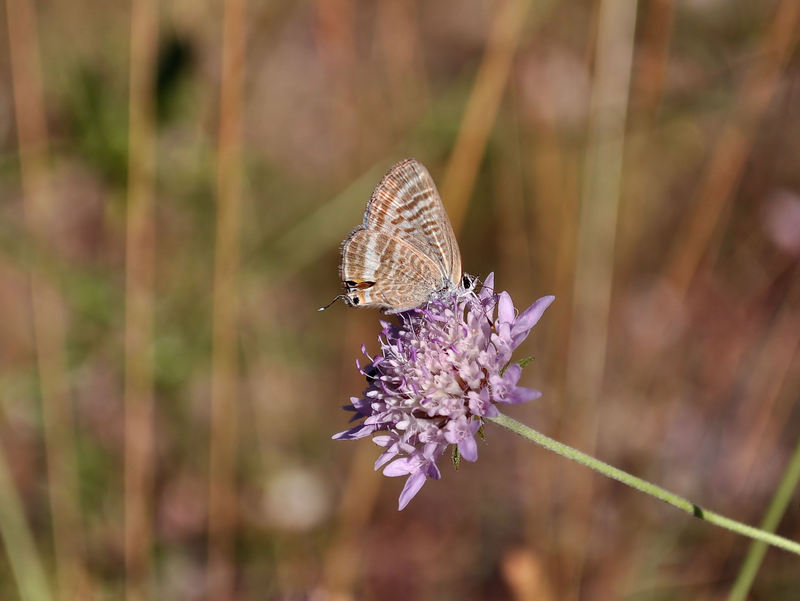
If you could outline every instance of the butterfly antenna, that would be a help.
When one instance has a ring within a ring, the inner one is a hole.
[[[334,297],[332,301],[326,305],[317,309],[318,313],[327,309],[339,300],[343,300],[347,297],[344,295],[336,295],[338,296]]]

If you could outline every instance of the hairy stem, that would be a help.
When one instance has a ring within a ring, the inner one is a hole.
[[[758,540],[796,554],[800,556],[800,543],[742,523],[703,508],[693,502],[642,479],[632,475],[553,439],[513,419],[502,414],[489,420],[507,429],[558,454],[573,460],[607,476],[661,500],[696,517],[753,539]]]

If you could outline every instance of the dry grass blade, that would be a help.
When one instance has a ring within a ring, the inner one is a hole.
[[[553,601],[555,597],[545,563],[538,554],[527,548],[519,548],[508,551],[502,561],[501,567],[502,573],[515,601]]]
[[[238,286],[242,180],[242,99],[245,44],[245,4],[243,0],[228,0],[224,5],[221,94],[217,178],[217,211],[214,275],[213,337],[209,486],[209,551],[208,590],[209,598],[223,601],[234,597],[234,568],[232,552],[236,518],[236,497],[235,486],[238,367],[237,356]]]
[[[125,532],[126,598],[130,601],[147,598],[151,540],[151,498],[153,483],[153,368],[151,356],[153,329],[153,301],[155,248],[153,183],[155,160],[155,148],[153,92],[157,42],[158,12],[156,0],[137,0],[132,3],[131,30],[129,109],[129,157],[126,250],[125,382],[124,393],[125,415]]]
[[[768,29],[764,35],[758,55],[760,59],[754,61],[742,81],[737,100],[729,121],[719,136],[704,178],[697,193],[693,211],[686,214],[683,226],[679,228],[678,239],[674,242],[665,270],[665,276],[680,296],[685,294],[710,243],[718,222],[726,207],[732,200],[735,188],[740,179],[754,136],[780,82],[784,67],[795,47],[800,29],[800,3],[790,0],[784,0],[779,6]]]
[[[478,70],[467,104],[456,141],[440,189],[451,221],[456,234],[460,231],[466,215],[467,206],[475,183],[488,138],[494,123],[506,85],[523,26],[531,4],[531,0],[508,0],[500,9],[494,20],[483,58]]]
[[[800,440],[798,440],[795,450],[786,468],[781,482],[760,525],[761,528],[769,532],[774,532],[784,515],[792,497],[792,493],[800,481]],[[760,541],[755,541],[751,545],[736,581],[728,597],[728,601],[744,601],[747,596],[768,548],[766,544]]]
[[[335,246],[340,244],[346,232],[350,231],[360,221],[365,201],[369,196],[384,171],[385,161],[380,161],[355,180],[344,190],[298,222],[268,244],[264,254],[272,263],[270,282],[277,287],[299,271],[317,262],[321,256]]]
[[[16,491],[5,455],[0,448],[0,530],[20,597],[24,601],[52,601],[53,597],[29,527],[26,521],[21,501]]]
[[[640,111],[643,118],[652,117],[658,107],[663,94],[669,57],[669,50],[672,37],[675,7],[674,0],[655,0],[650,3],[642,29],[642,46],[633,88],[633,97],[630,103]]]
[[[381,481],[373,470],[374,462],[374,448],[370,445],[362,445],[354,454],[349,466],[346,484],[342,487],[343,493],[338,512],[336,530],[333,540],[326,553],[323,568],[323,585],[325,590],[337,599],[354,599],[357,582],[362,573],[363,558],[360,540],[372,517],[381,485]],[[350,333],[347,337],[348,341],[355,337],[351,334],[355,329],[350,323],[348,329]]]
[[[772,323],[762,349],[755,362],[751,363],[749,376],[746,386],[745,396],[750,402],[743,403],[741,414],[737,421],[742,425],[741,444],[730,461],[738,473],[745,475],[740,486],[739,499],[748,494],[747,485],[758,463],[760,449],[771,455],[771,441],[780,439],[780,431],[789,421],[789,415],[793,409],[792,402],[778,404],[782,389],[787,382],[800,345],[800,318],[797,314],[796,308],[800,299],[800,280],[796,279]],[[770,532],[775,532],[800,478],[800,439],[784,472],[782,480],[759,527]],[[745,599],[757,573],[767,549],[765,544],[753,542],[729,596],[729,601],[740,601]],[[797,398],[790,394],[786,400]]]
[[[47,161],[48,144],[43,100],[35,7],[26,0],[10,0],[7,4],[9,38],[25,216],[31,255],[31,293],[33,321],[47,460],[48,490],[52,520],[57,573],[58,595],[60,599],[74,599],[85,584],[84,554],[81,534],[73,424],[64,354],[64,318],[62,304],[58,294],[47,281],[49,222],[53,209],[53,195],[49,185]],[[29,554],[35,552],[30,544]],[[27,560],[36,561],[32,555]]]
[[[797,313],[797,308],[800,304],[800,279],[796,279],[768,329],[761,349],[756,359],[743,361],[743,369],[749,370],[743,397],[749,401],[742,404],[737,420],[741,427],[741,440],[731,461],[739,474],[747,474],[757,465],[760,447],[777,438],[778,432],[786,423],[793,408],[791,402],[782,406],[778,405],[781,389],[792,373],[792,364],[800,345],[800,317]]]
[[[593,450],[597,427],[595,402],[602,392],[604,378],[614,263],[614,251],[622,172],[623,151],[637,6],[627,0],[606,0],[601,3],[598,22],[595,73],[591,99],[591,120],[585,165],[578,228],[578,240],[574,282],[573,317],[566,371],[566,394],[567,410],[573,425],[571,439],[579,440],[582,448]],[[573,597],[577,598],[581,579],[582,562],[579,549],[583,548],[588,538],[584,529],[591,495],[591,480],[581,474],[568,490],[573,504],[568,518],[576,525],[572,542],[575,560],[571,562],[575,569]]]

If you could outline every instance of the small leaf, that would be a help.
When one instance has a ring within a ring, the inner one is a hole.
[[[454,445],[452,449],[452,457],[451,457],[455,470],[458,470],[460,464],[461,458],[460,453],[457,446]]]
[[[517,362],[517,363],[521,368],[525,368],[528,365],[534,361],[534,357],[530,356],[524,358]]]
[[[482,423],[477,432],[477,433],[481,440],[486,440],[486,438],[483,427],[483,425]]]

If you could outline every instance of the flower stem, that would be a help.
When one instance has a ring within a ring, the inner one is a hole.
[[[636,477],[547,436],[507,416],[501,414],[496,417],[487,419],[509,430],[558,454],[578,462],[594,470],[663,501],[696,517],[750,538],[770,544],[800,556],[800,543],[742,523],[703,508],[688,500],[640,478]]]

